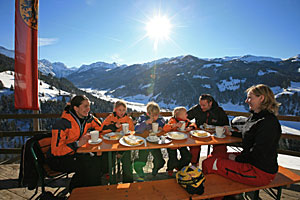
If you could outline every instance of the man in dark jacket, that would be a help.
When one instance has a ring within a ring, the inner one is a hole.
[[[206,123],[206,124],[220,126],[229,125],[229,121],[227,116],[223,109],[221,108],[211,95],[207,94],[202,94],[199,98],[199,104],[196,105],[191,108],[187,113],[190,120],[195,119],[197,127]]]
[[[207,94],[202,94],[199,98],[199,104],[198,104],[194,106],[187,112],[188,116],[188,119],[192,120],[195,119],[197,127],[198,127],[204,124],[219,126],[229,125],[229,121],[227,116],[223,109],[219,107],[217,103],[211,95]],[[192,155],[191,163],[195,166],[199,165],[198,164],[201,148],[201,146],[197,146],[193,147],[190,147],[190,151]]]

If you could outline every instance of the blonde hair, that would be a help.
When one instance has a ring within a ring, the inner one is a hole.
[[[119,101],[116,101],[114,105],[114,109],[115,109],[121,106],[125,107],[127,110],[127,106],[126,102],[122,100],[117,100]]]
[[[260,84],[252,86],[246,90],[247,93],[251,92],[256,96],[258,97],[262,95],[264,96],[264,99],[260,106],[260,109],[263,110],[265,109],[272,113],[276,115],[278,115],[278,110],[280,105],[281,104],[276,101],[274,94],[270,88],[266,85],[262,84]]]
[[[147,105],[147,113],[150,114],[159,114],[160,112],[160,108],[158,104],[154,102],[149,102]]]
[[[174,107],[173,113],[173,117],[176,118],[178,113],[182,111],[187,111],[185,107],[176,107],[175,109]]]

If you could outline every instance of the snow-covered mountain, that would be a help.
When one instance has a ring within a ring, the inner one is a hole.
[[[51,62],[45,59],[43,59],[38,61],[38,67],[41,72],[46,75],[51,74],[52,76],[61,77],[65,77],[74,72],[78,69],[76,68],[68,68],[64,63],[58,62],[51,63]]]
[[[68,92],[58,89],[53,86],[48,84],[42,80],[38,80],[39,89],[38,87],[39,95],[39,100],[43,102],[44,101],[50,100],[54,100],[61,99],[63,95],[64,96],[70,97],[68,96],[72,95]],[[10,90],[11,85],[12,86],[14,86],[14,72],[12,71],[3,71],[5,72],[0,72],[0,80],[2,81],[4,88],[5,89],[0,90],[0,95],[3,94],[10,94],[14,92]]]
[[[280,100],[285,103],[282,107],[281,114],[290,114],[295,115],[300,114],[300,96],[299,91],[300,75],[299,71],[300,65],[300,61],[295,61],[297,57],[288,60],[284,60],[266,57],[252,56],[248,56],[232,57],[220,60],[216,59],[202,59],[189,55],[156,61],[155,67],[152,62],[147,68],[144,64],[137,64],[126,67],[113,69],[108,71],[102,70],[103,71],[86,70],[84,74],[75,72],[67,78],[80,88],[89,88],[99,90],[106,90],[111,97],[122,98],[128,101],[143,103],[153,100],[159,103],[162,107],[171,109],[180,105],[190,107],[197,103],[200,93],[210,93],[224,106],[231,110],[236,110],[245,111],[246,105],[244,104],[245,90],[250,86],[255,84],[262,83],[269,85]],[[292,106],[287,106],[293,102]]]
[[[13,50],[9,50],[4,47],[0,46],[0,54],[2,54],[8,57],[13,58],[14,58],[14,51]]]
[[[259,62],[264,61],[275,62],[279,62],[283,60],[280,58],[267,57],[261,56],[247,55],[243,55],[245,56],[227,56],[222,58],[218,58],[208,59],[211,61],[222,62],[226,62],[234,60],[239,60],[245,62]]]
[[[80,68],[74,72],[79,73],[80,73],[90,70],[105,69],[107,71],[109,71],[116,68],[120,67],[120,68],[128,66],[126,65],[120,65],[116,63],[115,62],[111,64],[103,62],[95,62],[97,63],[93,63],[89,65],[84,65],[80,66]]]

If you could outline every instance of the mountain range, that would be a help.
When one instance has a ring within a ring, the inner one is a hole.
[[[245,90],[250,86],[261,83],[269,85],[275,94],[278,101],[282,102],[280,113],[283,114],[300,115],[300,54],[293,57],[285,59],[250,55],[225,57],[223,58],[200,58],[190,55],[181,56],[170,58],[164,58],[147,63],[130,65],[121,65],[114,63],[97,62],[89,65],[83,65],[78,68],[69,68],[61,62],[56,62],[52,63],[44,59],[39,61],[39,70],[44,74],[60,78],[64,77],[69,80],[78,88],[89,88],[93,90],[104,90],[106,95],[131,101],[143,103],[150,101],[157,101],[162,107],[171,109],[179,105],[190,107],[197,103],[200,94],[205,93],[211,93],[219,103],[227,109],[244,111],[247,108],[244,102],[245,96]]]

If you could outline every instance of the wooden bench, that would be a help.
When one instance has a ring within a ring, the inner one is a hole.
[[[208,199],[212,198],[238,194],[246,192],[256,191],[255,198],[258,198],[258,191],[262,189],[274,188],[278,188],[278,192],[277,199],[280,199],[282,186],[290,185],[297,182],[300,182],[300,176],[281,166],[278,173],[273,181],[269,185],[257,187],[255,186],[251,186],[235,182],[215,174],[206,175],[205,188],[204,194],[200,195],[190,195],[178,184],[177,184],[175,179],[171,179],[136,183],[101,186],[78,188],[74,189],[70,196],[69,200],[82,200],[87,199],[91,200],[96,199],[140,199],[170,200],[189,199]]]

